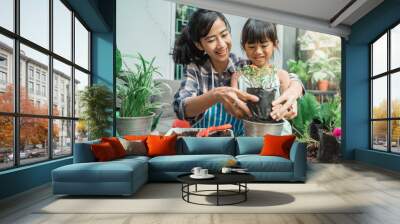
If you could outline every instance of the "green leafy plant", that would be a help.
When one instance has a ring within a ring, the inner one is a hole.
[[[336,57],[330,57],[325,53],[321,51],[316,51],[314,57],[309,60],[309,73],[312,74],[312,80],[315,84],[316,83],[321,80],[326,80],[330,81],[334,80],[339,76],[340,76],[341,69],[340,64],[340,59]]]
[[[151,115],[155,110],[161,106],[159,103],[152,101],[152,97],[160,95],[160,87],[161,83],[154,80],[155,76],[160,74],[158,70],[158,67],[154,66],[155,57],[148,61],[139,53],[138,56],[130,57],[138,61],[135,65],[135,69],[130,69],[122,59],[122,62],[128,70],[124,71],[119,71],[117,78],[117,96],[121,102],[120,115],[122,117],[138,117]]]
[[[88,129],[89,135],[88,134],[89,139],[95,139],[106,136],[110,136],[107,131],[111,126],[112,122],[110,118],[112,117],[113,95],[111,91],[105,86],[100,84],[96,84],[85,88],[80,94],[80,106],[83,108],[82,117],[86,124]]]
[[[306,93],[298,102],[298,114],[295,119],[292,120],[295,133],[299,139],[308,140],[307,136],[309,136],[309,126],[313,119],[318,119],[320,118],[320,114],[319,112],[321,107],[315,96],[309,93]]]
[[[238,71],[241,75],[241,77],[248,86],[252,88],[261,88],[267,90],[267,89],[271,89],[275,87],[276,79],[276,75],[275,77],[276,72],[277,72],[275,67],[267,67],[265,66],[261,68],[256,67],[258,66],[250,65],[246,65]]]
[[[309,65],[308,63],[301,60],[296,61],[291,59],[287,63],[289,72],[297,74],[301,81],[305,84],[309,81],[311,77],[309,74]]]
[[[320,119],[324,128],[325,129],[330,133],[336,127],[341,127],[341,110],[340,97],[336,97],[326,102],[321,104],[320,117]]]

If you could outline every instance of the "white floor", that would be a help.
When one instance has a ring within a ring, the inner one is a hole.
[[[13,197],[0,202],[0,223],[27,223],[31,224],[68,223],[82,223],[86,224],[93,223],[122,224],[135,223],[142,224],[153,223],[172,224],[185,223],[214,224],[225,223],[234,224],[243,223],[247,224],[256,223],[303,223],[307,224],[318,223],[368,223],[391,224],[400,223],[400,174],[391,172],[357,163],[344,163],[340,164],[311,164],[311,169],[308,173],[308,179],[307,183],[319,185],[347,201],[362,202],[365,206],[360,213],[353,214],[341,213],[335,213],[317,214],[312,212],[305,214],[122,214],[39,214],[34,212],[48,202],[55,201],[49,185],[43,186],[33,190]]]

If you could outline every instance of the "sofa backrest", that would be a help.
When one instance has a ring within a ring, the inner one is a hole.
[[[263,146],[264,138],[262,137],[237,137],[236,140],[236,155],[251,154],[258,154],[260,153]]]
[[[73,159],[73,163],[77,163],[94,162],[96,161],[94,155],[91,150],[91,145],[100,143],[100,140],[92,140],[94,141],[90,141],[79,143],[75,143],[74,148]]]
[[[218,154],[235,155],[235,139],[232,137],[207,137],[203,138],[191,137],[183,137],[178,141],[177,148],[177,154],[187,154],[191,155],[200,154]]]

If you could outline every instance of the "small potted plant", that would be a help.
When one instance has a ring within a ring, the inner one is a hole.
[[[160,115],[155,119],[156,114],[155,113],[156,109],[160,108],[161,104],[154,101],[155,97],[156,96],[160,95],[160,82],[155,81],[155,76],[159,74],[158,67],[154,66],[155,57],[150,61],[146,60],[140,53],[138,56],[133,58],[138,61],[135,65],[135,69],[131,69],[122,61],[124,63],[126,70],[118,72],[117,81],[117,94],[120,107],[119,115],[117,118],[117,128],[119,135],[143,135],[150,134],[151,130],[154,129],[154,121],[158,121]]]
[[[312,75],[312,81],[313,83],[318,85],[318,89],[322,91],[327,91],[329,86],[329,82],[335,79],[337,75],[334,73],[337,73],[338,67],[338,58],[334,57],[330,57],[325,53],[321,51],[316,51],[315,56],[309,60],[310,66],[309,71]],[[340,65],[339,68],[340,70]]]
[[[245,90],[249,94],[255,95],[259,98],[259,102],[246,102],[253,116],[250,118],[244,120],[245,134],[249,136],[260,136],[266,134],[266,133],[279,135],[283,127],[283,121],[276,121],[271,118],[270,114],[272,111],[272,101],[276,98],[277,90],[277,85],[279,82],[275,75],[277,71],[275,67],[267,67],[259,68],[253,65],[246,65],[239,71],[240,77],[240,88]]]

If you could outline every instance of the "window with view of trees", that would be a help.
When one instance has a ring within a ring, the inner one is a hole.
[[[371,57],[371,77],[370,75],[371,88],[371,149],[396,153],[400,153],[400,91],[397,89],[400,84],[400,23],[390,29],[382,35],[370,45]]]
[[[20,166],[72,155],[73,142],[87,139],[85,124],[78,124],[80,91],[90,84],[90,33],[87,27],[63,0],[0,0],[0,19],[0,170],[8,169]]]

